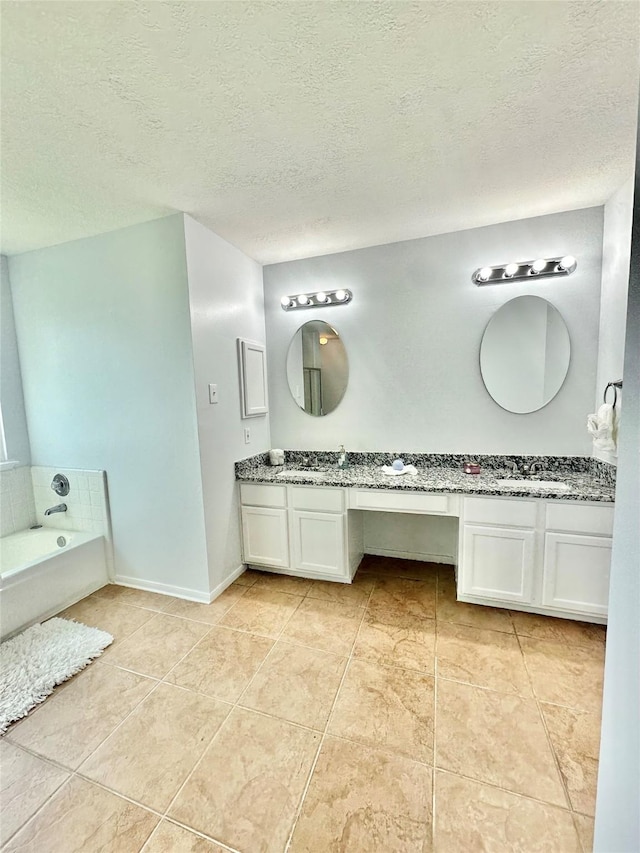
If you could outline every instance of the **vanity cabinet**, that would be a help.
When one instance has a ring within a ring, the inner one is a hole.
[[[289,551],[288,520],[286,507],[287,495],[285,487],[275,485],[241,484],[240,488],[241,506],[241,518],[243,541],[243,558],[245,563],[254,563],[268,567],[286,569],[290,566]]]
[[[294,486],[277,486],[242,483],[240,489],[244,561],[255,566],[312,578],[350,582],[362,556],[361,552],[352,553],[347,549],[346,510],[343,490],[330,487]]]
[[[603,622],[607,614],[613,507],[540,500],[485,498],[464,498],[460,526],[460,557],[458,571],[458,599],[472,603],[487,604],[571,617],[593,618]]]
[[[278,572],[318,579],[350,583],[363,554],[362,517],[365,511],[392,512],[459,517],[457,592],[460,601],[600,622],[606,622],[613,519],[613,505],[532,498],[451,495],[309,485],[240,483],[244,563]]]

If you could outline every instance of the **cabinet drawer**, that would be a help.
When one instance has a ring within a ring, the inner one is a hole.
[[[356,490],[351,491],[350,507],[354,509],[390,511],[416,513],[447,514],[451,512],[451,497],[447,495],[424,494],[415,492],[407,493],[397,493],[384,490]]]
[[[240,500],[242,505],[259,506],[282,508],[286,507],[286,486],[240,483]]]
[[[549,502],[546,509],[546,529],[552,530],[599,535],[612,536],[614,507],[610,505],[606,506],[584,506],[573,504],[556,504]]]
[[[322,511],[334,512],[343,512],[344,507],[343,490],[338,488],[291,487],[292,509],[297,510]]]
[[[525,528],[531,528],[536,527],[537,505],[534,501],[520,500],[505,500],[489,498],[464,498],[464,523],[487,524]]]

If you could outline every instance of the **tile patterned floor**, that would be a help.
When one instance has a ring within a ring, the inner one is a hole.
[[[62,614],[111,631],[117,641],[91,666],[65,684],[0,741],[2,819],[0,840],[4,851],[150,853],[469,853],[590,853],[592,842],[605,631],[597,626],[457,603],[451,567],[367,556],[351,586],[247,572],[210,606],[117,587],[104,588]]]

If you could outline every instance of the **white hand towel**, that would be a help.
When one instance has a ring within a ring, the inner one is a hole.
[[[406,465],[403,469],[399,470],[394,469],[390,466],[382,466],[383,473],[393,476],[408,474],[417,474],[417,469],[412,465]]]
[[[617,448],[616,446],[617,436],[617,416],[612,404],[602,404],[596,413],[588,415],[587,420],[587,428],[593,437],[594,448],[598,450],[615,453]]]

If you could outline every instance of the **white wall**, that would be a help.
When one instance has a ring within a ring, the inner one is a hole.
[[[640,848],[640,512],[640,276],[640,181],[636,178],[633,238],[624,363],[624,417],[621,424],[620,434],[609,604],[609,622],[607,634],[602,726],[594,843],[595,853],[636,853]]]
[[[240,528],[234,467],[235,460],[269,449],[269,417],[241,418],[236,338],[241,337],[260,342],[265,340],[264,310],[261,266],[190,217],[185,215],[184,224],[191,318],[199,440],[211,590],[216,590],[241,564]],[[209,404],[208,383],[218,384],[219,404]],[[251,443],[244,444],[243,430],[246,426],[251,430]]]
[[[631,244],[631,228],[633,209],[633,178],[630,178],[604,206],[602,274],[602,298],[599,333],[597,383],[595,409],[603,402],[603,392],[607,383],[621,378],[625,352],[625,330]],[[594,455],[606,461],[616,463],[616,455],[601,451],[594,451]],[[618,411],[621,416],[624,395],[621,395]],[[607,400],[612,401],[611,390]]]
[[[117,578],[151,587],[181,589],[187,594],[208,596],[209,587],[195,406],[183,221],[182,214],[102,235],[16,256],[9,261],[32,459],[35,465],[107,470]]]
[[[14,314],[7,258],[0,255],[0,404],[7,448],[7,458],[27,466],[30,462],[30,449],[23,395],[20,363],[15,330]]]
[[[347,449],[478,453],[591,454],[591,442],[585,427],[586,415],[592,411],[595,392],[601,270],[603,208],[599,207],[518,221],[456,233],[264,267],[272,435],[275,445],[293,449],[333,449],[343,442]],[[486,392],[479,371],[479,348],[485,326],[495,311],[506,301],[526,293],[545,297],[562,312],[571,337],[572,357],[567,379],[559,395],[541,411],[525,415],[512,414],[500,408]],[[298,325],[321,317],[339,330],[347,350],[350,368],[349,386],[340,407],[324,418],[309,417],[291,399],[286,380],[285,361],[288,344]],[[477,288],[470,277],[478,266],[568,254],[576,255],[579,266],[573,276]],[[346,306],[284,312],[280,306],[280,296],[318,289],[328,290],[346,286],[354,291],[353,301]]]

